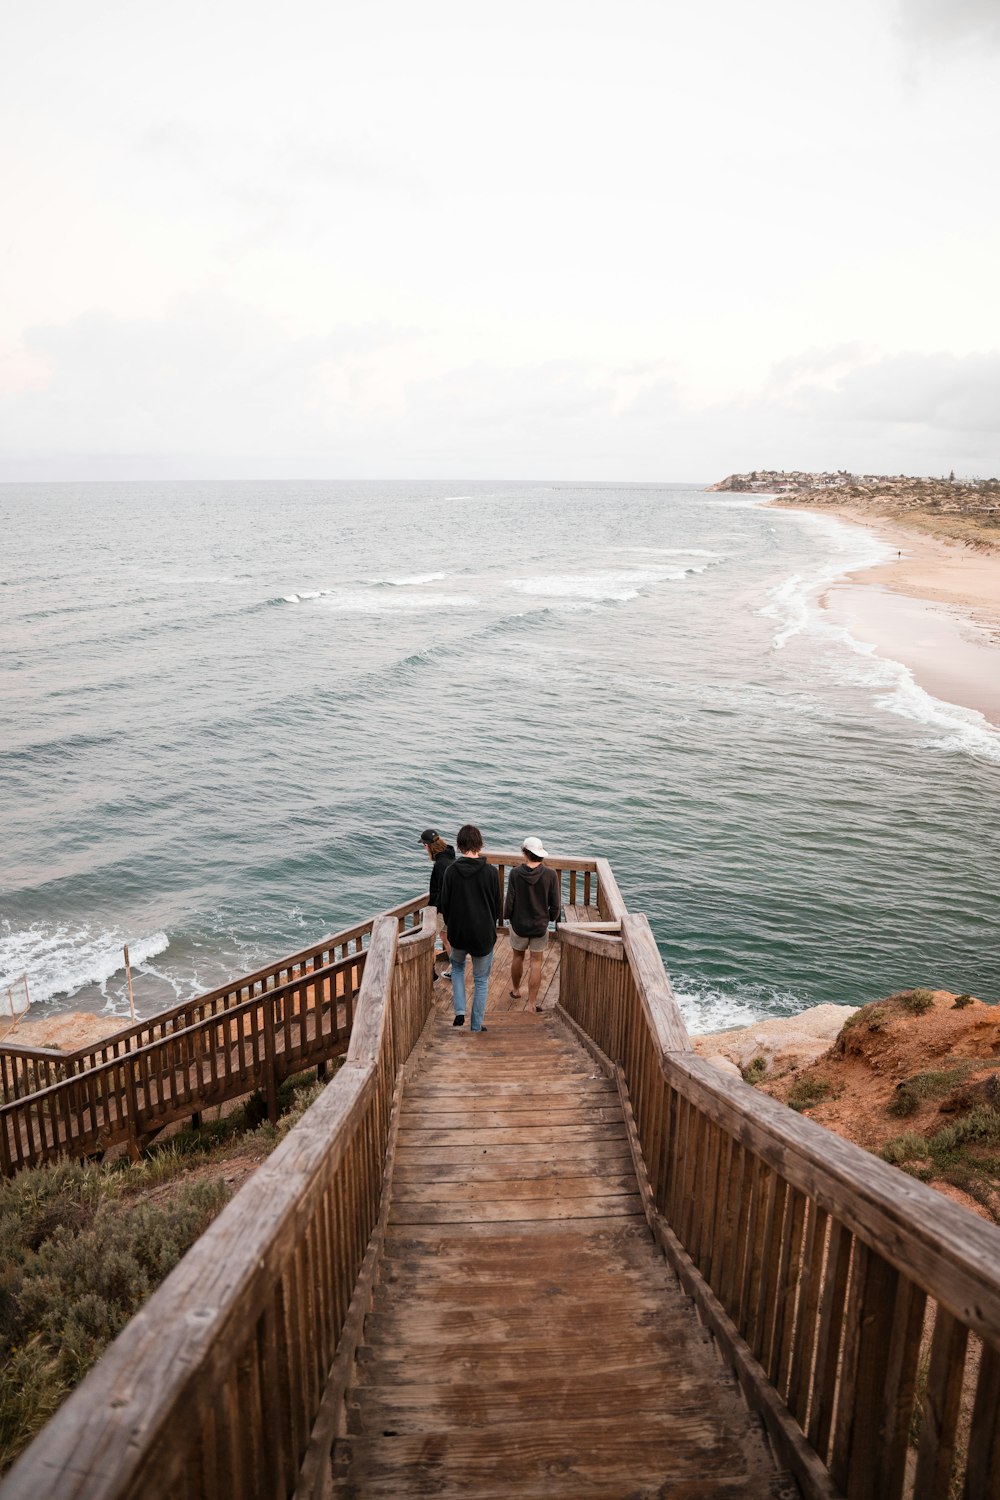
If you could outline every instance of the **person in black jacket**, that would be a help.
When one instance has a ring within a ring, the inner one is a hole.
[[[457,835],[459,857],[445,868],[441,891],[441,909],[445,917],[447,936],[451,948],[454,1026],[463,1026],[466,1014],[465,965],[467,956],[471,956],[473,965],[473,1003],[470,1029],[474,1032],[486,1032],[484,1021],[489,978],[501,909],[499,872],[484,859],[482,833],[472,824],[462,826]]]
[[[530,950],[528,992],[530,1005],[537,1011],[542,1009],[538,1002],[543,957],[548,941],[548,923],[558,919],[560,904],[559,878],[552,869],[543,865],[546,852],[538,837],[525,838],[522,847],[525,863],[511,870],[504,907],[504,918],[511,923],[512,979],[511,998],[519,998],[525,952]]]
[[[452,845],[446,843],[437,830],[428,828],[421,833],[420,840],[432,862],[429,890],[428,904],[437,910],[437,929],[440,939],[446,966],[441,973],[442,978],[450,978],[450,949],[441,908],[441,888],[445,870],[455,859],[455,851]]]

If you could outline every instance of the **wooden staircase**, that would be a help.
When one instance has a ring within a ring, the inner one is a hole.
[[[670,1496],[680,1500],[798,1496],[795,1484],[778,1474],[758,1422],[752,1417],[648,1232],[618,1091],[555,1016],[489,1011],[485,1036],[454,1028],[442,1009],[402,1099],[383,1256],[346,1405],[347,1430],[333,1454],[334,1493],[339,1497],[568,1497]]]

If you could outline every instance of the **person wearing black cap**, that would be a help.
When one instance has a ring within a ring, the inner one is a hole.
[[[429,891],[428,904],[437,909],[437,927],[446,966],[439,977],[446,978],[451,976],[450,959],[450,948],[441,907],[441,893],[445,870],[456,858],[454,847],[446,843],[438,831],[429,827],[420,834],[420,841],[432,862]]]

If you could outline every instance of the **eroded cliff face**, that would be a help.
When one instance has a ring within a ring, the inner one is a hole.
[[[743,1076],[767,1093],[926,1182],[984,1216],[1000,1222],[1000,1009],[967,995],[920,989],[901,992],[853,1011],[846,1007],[818,1006],[813,1040],[803,1033],[812,1012],[736,1032],[694,1039],[696,1050],[721,1066],[738,1066]]]

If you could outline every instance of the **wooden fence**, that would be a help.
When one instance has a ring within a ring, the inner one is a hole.
[[[997,1500],[1000,1495],[1000,1231],[900,1171],[718,1070],[694,1053],[645,917],[625,915],[620,939],[562,929],[561,1007],[608,1060],[620,1081],[651,1226],[765,1423],[781,1460],[793,1471],[805,1496],[857,1500],[951,1500]]]
[[[277,1119],[277,1091],[283,1078],[326,1061],[347,1048],[367,953],[362,951],[226,1009],[156,1040],[0,1107],[0,1168],[6,1174],[65,1155],[88,1156],[127,1140],[131,1155],[138,1155],[144,1140],[171,1122],[260,1089],[266,1093],[269,1117]]]
[[[33,1047],[0,1038],[0,1096],[4,1102],[10,1102],[138,1050],[318,970],[326,970],[343,959],[362,953],[372,930],[374,918],[327,937],[316,944],[257,971],[120,1030],[94,1044],[72,1050]],[[398,917],[401,928],[419,926],[424,895],[398,905],[385,914]]]
[[[197,1242],[14,1467],[2,1488],[3,1500],[99,1500],[176,1500],[176,1496],[199,1495],[226,1500],[267,1500],[295,1493],[302,1467],[321,1468],[327,1429],[323,1399],[379,1207],[390,1117],[399,1071],[421,1032],[431,1005],[435,913],[429,908],[421,930],[400,938],[396,919],[382,916],[373,924],[346,1062],[319,1099]]]
[[[361,979],[373,918],[234,982],[122,1030],[96,1044],[67,1053],[0,1042],[0,1076],[5,1102],[0,1107],[0,1171],[6,1174],[65,1155],[86,1156],[126,1142],[132,1155],[165,1124],[260,1088],[267,1092],[269,1112],[274,1116],[278,1084],[290,1074],[344,1052],[350,1036],[353,1004]],[[576,911],[589,907],[612,920],[625,909],[607,861],[555,857],[548,862],[559,874],[563,897]],[[420,922],[424,898],[417,897],[387,911],[403,932]],[[503,891],[509,868],[522,862],[519,854],[492,853],[488,857],[498,868]]]

